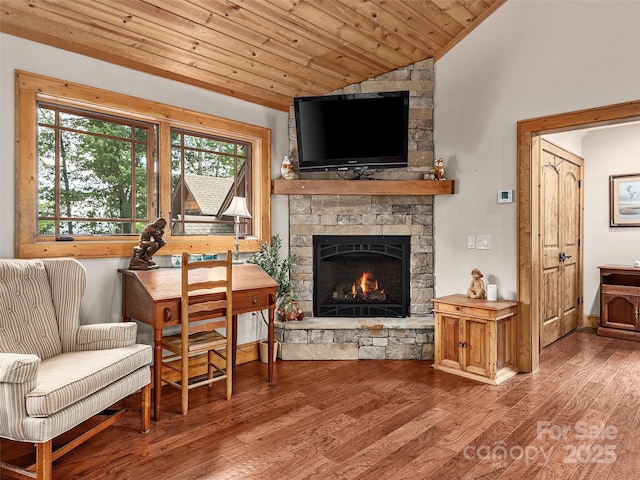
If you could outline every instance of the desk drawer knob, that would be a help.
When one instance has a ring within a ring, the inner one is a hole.
[[[164,310],[164,322],[167,323],[171,322],[172,318],[172,313],[169,307],[165,307]]]
[[[253,298],[252,302],[254,305],[257,304],[257,299],[255,298]]]

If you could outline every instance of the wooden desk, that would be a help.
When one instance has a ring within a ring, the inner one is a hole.
[[[153,270],[118,270],[123,276],[122,289],[122,308],[124,322],[134,319],[152,326],[154,330],[154,410],[155,420],[160,418],[162,351],[160,344],[163,328],[180,324],[181,268],[162,268]],[[232,333],[233,349],[233,365],[235,365],[237,341],[237,314],[269,309],[268,335],[268,383],[273,383],[274,314],[278,284],[258,266],[253,264],[233,265],[233,329]],[[212,299],[223,294],[211,293]]]

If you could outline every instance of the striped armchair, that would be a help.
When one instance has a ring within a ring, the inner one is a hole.
[[[52,452],[52,439],[96,415],[136,391],[142,391],[141,430],[147,432],[150,426],[150,364],[152,360],[151,346],[135,344],[136,323],[120,323],[79,325],[79,311],[86,284],[86,271],[78,261],[71,259],[19,260],[0,259],[0,437],[16,441],[36,443],[36,463],[26,468],[26,472],[15,466],[0,461],[0,477],[50,479],[52,475],[52,462],[86,439],[74,441]],[[116,421],[125,412],[109,410],[105,420],[91,431],[95,434]]]

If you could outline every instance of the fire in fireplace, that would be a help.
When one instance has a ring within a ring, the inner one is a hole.
[[[380,288],[378,281],[372,272],[363,272],[360,278],[350,283],[349,281],[342,282],[335,286],[332,296],[332,300],[340,302],[342,301],[371,302],[383,302],[387,299],[383,288]]]
[[[313,299],[314,317],[406,317],[409,309],[409,272],[410,236],[314,236],[313,275]]]

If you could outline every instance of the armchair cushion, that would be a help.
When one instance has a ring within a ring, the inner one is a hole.
[[[47,417],[95,393],[152,361],[152,349],[146,345],[131,345],[131,346],[105,350],[69,352],[61,354],[43,361],[39,369],[37,386],[26,394],[26,402],[27,414],[31,417]]]

